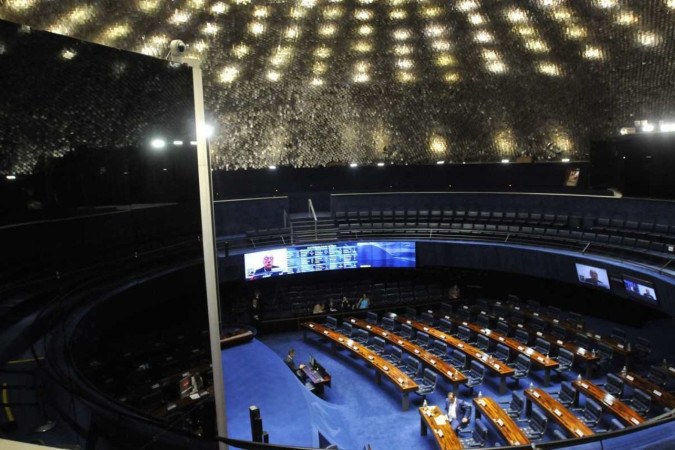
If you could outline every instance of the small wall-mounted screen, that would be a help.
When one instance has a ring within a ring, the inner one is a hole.
[[[592,266],[576,263],[576,269],[579,282],[589,285],[609,290],[610,286],[607,271],[604,269]]]

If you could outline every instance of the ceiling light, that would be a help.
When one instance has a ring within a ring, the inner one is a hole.
[[[160,138],[156,138],[151,141],[151,146],[156,149],[161,149],[165,147],[166,146],[166,142],[162,139]]]

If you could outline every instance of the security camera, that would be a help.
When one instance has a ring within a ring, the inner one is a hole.
[[[175,39],[177,40],[172,40],[170,43],[170,51],[171,55],[176,56],[181,56],[185,53],[187,49],[187,45],[181,40]]]

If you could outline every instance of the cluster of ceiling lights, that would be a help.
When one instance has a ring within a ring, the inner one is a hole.
[[[665,121],[662,120],[657,123],[651,122],[647,120],[642,120],[640,121],[635,121],[634,126],[632,127],[624,127],[620,129],[620,134],[624,135],[640,133],[668,133],[675,132],[675,122]]]

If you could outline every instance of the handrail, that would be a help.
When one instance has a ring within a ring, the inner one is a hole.
[[[308,200],[308,216],[311,212],[312,217],[315,222],[317,221],[317,217],[315,211],[311,198],[309,199]]]
[[[283,209],[283,220],[284,228],[287,228],[288,224],[289,216],[287,211],[285,210],[287,209]]]
[[[318,240],[318,226],[317,228],[318,221],[314,207],[311,199],[312,198],[308,199],[308,206],[309,210],[308,215],[310,212],[312,216],[314,221],[315,241]]]

